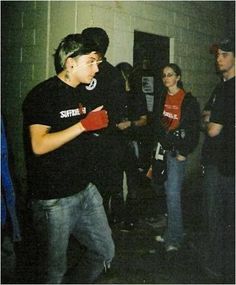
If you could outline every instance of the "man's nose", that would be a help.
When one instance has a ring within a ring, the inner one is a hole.
[[[221,61],[222,57],[222,55],[218,55],[216,61],[217,59],[217,62]]]
[[[99,71],[98,64],[94,64],[94,72],[97,73]]]

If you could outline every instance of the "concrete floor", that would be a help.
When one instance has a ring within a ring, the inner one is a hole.
[[[196,197],[185,196],[183,200],[184,215],[186,238],[182,248],[177,254],[166,254],[163,244],[156,242],[155,236],[162,234],[165,228],[164,218],[158,210],[163,209],[164,197],[162,193],[157,196],[148,186],[142,194],[143,198],[142,208],[140,212],[140,217],[139,221],[132,230],[124,230],[123,224],[112,225],[113,234],[116,247],[116,254],[110,274],[106,275],[99,280],[98,284],[217,284],[216,280],[210,278],[205,274],[201,268],[201,263],[193,247],[196,238],[199,234],[197,229],[201,227],[201,220],[197,211],[199,207],[188,204],[190,199],[193,203],[200,202],[197,194],[193,195]]]
[[[193,247],[194,241],[198,238],[201,231],[201,220],[200,216],[201,208],[201,196],[199,192],[188,193],[183,195],[183,209],[186,238],[185,242],[181,250],[175,255],[167,255],[162,244],[155,241],[155,236],[164,232],[165,221],[162,210],[164,201],[164,197],[163,193],[156,194],[151,189],[146,183],[140,194],[142,198],[142,203],[140,203],[140,213],[139,220],[133,229],[124,229],[124,224],[116,224],[111,226],[116,247],[116,255],[113,261],[111,270],[106,274],[101,276],[96,284],[217,284],[216,280],[210,278],[205,274],[201,268],[201,263]],[[16,257],[16,261],[10,256],[11,246],[8,245],[8,252],[2,251],[2,284],[28,284],[33,283],[34,278],[33,274],[34,260],[31,255],[32,247],[28,242],[31,237],[31,229],[26,227],[26,233],[23,242],[15,246]],[[72,265],[75,258],[75,253],[80,246],[72,238],[68,252],[68,266]],[[14,270],[15,263],[20,265]]]

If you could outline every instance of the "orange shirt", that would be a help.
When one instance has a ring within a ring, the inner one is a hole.
[[[179,125],[180,120],[181,116],[181,107],[185,94],[184,90],[180,89],[178,92],[173,95],[171,95],[167,94],[164,106],[164,108],[161,121],[163,125],[166,130],[171,130],[176,129]]]

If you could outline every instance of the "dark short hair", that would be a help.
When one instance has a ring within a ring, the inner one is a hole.
[[[65,63],[67,58],[72,57],[72,58],[77,56],[82,55],[88,54],[94,51],[99,53],[99,49],[96,43],[90,39],[85,39],[81,34],[75,33],[77,34],[70,34],[63,38],[59,44],[54,54],[54,64],[55,70],[57,74],[63,71]]]
[[[105,55],[106,52],[109,44],[109,38],[105,30],[99,27],[91,27],[84,29],[82,32],[83,37],[90,39],[92,39],[99,47],[100,51],[102,55]]]
[[[217,47],[218,45],[218,49],[220,49],[226,52],[233,52],[235,55],[235,39],[234,39],[231,37],[227,37],[223,39],[218,43]]]
[[[118,64],[117,63],[116,68],[122,73],[123,73],[125,78],[128,78],[132,72],[133,70],[133,69],[132,65],[127,62],[122,62]]]
[[[166,65],[162,68],[162,74],[164,69],[164,68],[168,67],[172,69],[175,73],[178,77],[179,75],[181,79],[182,74],[182,72],[180,68],[177,64],[173,63],[170,63]],[[182,80],[180,79],[177,84],[178,87],[182,89],[183,89],[183,84]]]

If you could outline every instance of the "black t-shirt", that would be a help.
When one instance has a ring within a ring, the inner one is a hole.
[[[221,143],[222,136],[221,132],[218,136],[214,137],[210,137],[207,135],[205,136],[202,148],[202,154],[201,152],[202,157],[201,160],[204,165],[215,165],[218,161],[219,151]],[[205,111],[212,111],[213,107],[215,103],[216,96],[220,91],[221,93],[221,83],[216,86],[204,108]]]
[[[211,122],[223,125],[222,132],[221,130],[222,139],[219,150],[218,161],[218,167],[220,171],[223,175],[230,176],[235,175],[235,77],[231,78],[231,79],[221,83],[219,86],[219,92],[217,92],[214,105],[212,111],[210,120]]]
[[[135,93],[131,91],[127,93],[127,118],[130,122],[131,121],[139,120],[140,116],[147,115],[147,111],[146,102],[145,96],[141,93]],[[144,127],[140,127],[132,126],[121,132],[125,135],[130,139],[135,140],[139,140],[142,135],[144,135],[145,125]]]
[[[139,93],[131,92],[127,92],[127,103],[128,115],[128,119],[132,121],[135,120],[137,120],[141,117],[139,116],[147,115],[147,110],[145,97],[143,94]]]
[[[92,81],[89,85],[80,84],[77,89],[81,97],[82,103],[87,106],[89,112],[102,104],[107,111],[109,119],[109,124],[108,128],[97,131],[94,132],[101,135],[110,134],[115,135],[119,134],[119,132],[115,125],[127,116],[127,103],[125,91],[125,85],[124,80],[119,71],[113,66],[105,60],[99,65],[99,72],[95,76]]]
[[[120,71],[104,59],[102,63],[99,66],[99,71],[95,76],[89,85],[81,84],[77,87],[77,91],[80,95],[82,104],[90,111],[103,104],[105,110],[108,112],[109,124],[107,128],[90,132],[85,134],[89,139],[90,144],[94,144],[90,153],[91,166],[94,171],[91,172],[91,180],[97,185],[98,180],[106,180],[111,184],[118,172],[123,149],[123,136],[121,131],[115,125],[127,117],[127,100],[125,92],[125,83]]]
[[[55,132],[63,130],[79,122],[86,112],[86,106],[82,106],[79,93],[75,91],[75,89],[61,81],[58,77],[55,76],[37,85],[28,95],[23,103],[24,125],[25,140],[29,188],[31,193],[31,198],[42,199],[51,199],[60,198],[72,195],[84,189],[89,182],[89,162],[87,158],[90,146],[83,133],[76,138],[57,149],[43,155],[37,156],[32,153],[31,146],[29,139],[28,126],[35,124],[40,124],[50,126],[50,132]]]

